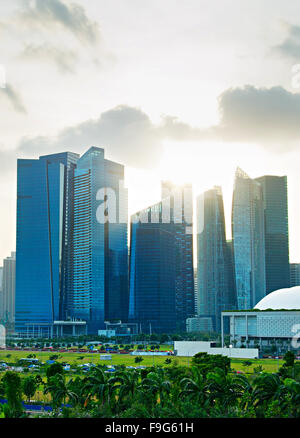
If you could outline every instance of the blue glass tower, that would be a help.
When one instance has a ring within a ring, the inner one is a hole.
[[[257,181],[250,179],[247,174],[238,168],[236,172],[232,208],[232,226],[233,248],[237,302],[238,309],[243,310],[253,308],[266,294],[265,261],[265,239],[264,216],[264,207],[262,187]]]
[[[194,279],[193,270],[192,209],[192,185],[176,186],[168,182],[162,182],[162,201],[149,208],[138,213],[132,217],[131,230],[130,283],[130,318],[141,324],[144,330],[149,333],[151,323],[152,331],[173,333],[186,330],[186,319],[195,315]]]
[[[197,197],[197,225],[198,223],[197,238],[198,242],[197,253],[198,262],[197,267],[198,301],[198,316],[211,319],[213,331],[221,332],[221,311],[233,309],[235,296],[234,294],[233,281],[232,263],[230,255],[230,249],[227,244],[226,240],[224,210],[222,192],[220,187],[216,187]]]
[[[67,182],[70,177],[69,171],[75,165],[78,155],[69,153],[65,153],[42,157],[38,160],[18,160],[17,209],[16,277],[15,328],[16,332],[26,333],[30,325],[40,327],[40,332],[34,335],[42,334],[43,330],[49,332],[49,328],[53,321],[61,318],[64,311],[61,296],[61,288],[65,281],[62,274],[67,263],[68,257],[66,249],[69,237],[67,229],[68,225],[67,217],[71,207],[69,203]]]
[[[131,218],[131,243],[130,266],[130,293],[129,316],[130,320],[139,324],[140,330],[144,333],[171,333],[176,332],[176,254],[174,250],[174,234],[168,230],[169,224],[160,224],[162,216],[162,204],[161,202],[138,213]]]
[[[176,294],[176,318],[177,330],[180,332],[186,331],[186,319],[195,315],[195,299],[194,278],[193,255],[193,193],[191,184],[177,185],[167,181],[162,181],[162,198],[163,206],[170,206],[170,218],[163,217],[161,221],[166,222],[169,218],[168,231],[172,233],[174,237],[174,249],[176,256],[175,282]]]
[[[74,206],[72,263],[73,285],[70,309],[73,317],[80,318],[88,322],[88,329],[90,333],[97,333],[97,330],[105,328],[105,321],[121,320],[126,321],[128,317],[128,269],[127,218],[127,190],[123,188],[124,174],[124,166],[104,158],[104,149],[91,147],[78,161],[74,177]]]
[[[266,277],[266,292],[267,294],[276,290],[290,287],[289,243],[288,218],[288,205],[287,182],[287,176],[273,176],[267,175],[256,179],[261,185],[263,193],[265,220],[265,255]]]

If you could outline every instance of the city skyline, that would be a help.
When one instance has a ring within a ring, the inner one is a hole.
[[[107,150],[107,158],[126,166],[125,181],[129,191],[129,215],[160,201],[160,180],[192,182],[195,196],[219,184],[223,191],[227,236],[230,237],[231,199],[235,167],[240,166],[254,179],[262,175],[287,176],[289,189],[290,262],[300,262],[300,230],[297,219],[300,215],[298,166],[300,137],[297,69],[300,59],[299,24],[295,17],[299,16],[299,5],[278,0],[261,2],[256,0],[240,9],[236,0],[213,1],[189,0],[188,6],[169,0],[162,3],[157,0],[142,5],[139,1],[112,2],[83,0],[74,4],[67,0],[50,0],[44,3],[39,0],[15,0],[1,4],[1,70],[5,71],[6,82],[0,90],[0,109],[6,117],[0,121],[2,135],[0,147],[1,160],[0,168],[1,235],[0,258],[4,259],[15,249],[16,187],[16,158],[31,158],[71,150],[80,154],[89,146],[94,144]],[[135,183],[138,178],[141,182],[137,188]],[[258,105],[261,111],[253,111]]]
[[[92,146],[81,156],[71,152],[42,156],[37,159],[18,159],[18,165],[15,327],[17,333],[27,333],[37,327],[40,333],[48,334],[54,330],[54,325],[66,320],[85,321],[87,332],[92,333],[103,330],[107,321],[129,321],[158,332],[185,331],[187,319],[196,317],[209,322],[215,332],[221,331],[221,313],[235,307],[239,310],[251,309],[269,293],[290,286],[287,177],[262,176],[252,180],[241,168],[236,169],[232,203],[232,241],[226,237],[222,189],[218,186],[197,197],[196,234],[193,233],[193,190],[191,184],[176,185],[170,181],[161,181],[161,201],[132,216],[130,223],[130,247],[128,241],[128,191],[123,185],[125,167],[106,158],[104,149]],[[194,252],[198,259],[196,300],[194,286]],[[7,301],[2,310],[12,314]],[[193,248],[195,236],[197,241],[195,252]],[[10,299],[14,300],[13,286]],[[170,316],[165,319],[166,309]]]

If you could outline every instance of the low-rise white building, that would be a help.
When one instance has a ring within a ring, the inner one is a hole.
[[[175,355],[180,356],[191,357],[198,353],[202,352],[207,353],[213,355],[219,354],[225,356],[233,358],[240,358],[251,359],[258,358],[259,354],[259,350],[255,348],[225,348],[227,347],[219,348],[214,346],[215,344],[214,342],[190,341],[174,341],[174,351]]]

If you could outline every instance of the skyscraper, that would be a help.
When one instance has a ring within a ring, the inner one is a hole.
[[[15,289],[16,267],[16,255],[13,251],[10,256],[4,259],[3,263],[2,276],[2,322],[7,323],[14,324],[15,316]]]
[[[65,248],[69,224],[66,218],[70,213],[67,183],[68,179],[68,169],[74,166],[78,158],[77,154],[65,153],[41,157],[37,160],[18,159],[17,210],[16,286],[16,323],[15,328],[17,332],[23,333],[29,330],[34,334],[34,326],[38,327],[36,334],[48,332],[53,321],[61,318],[63,312],[61,305],[61,284],[64,280],[63,275],[67,256]]]
[[[263,193],[261,185],[257,181],[250,179],[247,174],[238,168],[236,172],[233,196],[232,213],[232,226],[233,248],[237,303],[238,309],[249,309],[254,307],[256,303],[262,299],[266,293],[265,264],[265,242]]]
[[[290,287],[300,286],[300,263],[293,263],[291,264],[290,265]]]
[[[128,255],[127,232],[127,190],[123,188],[124,174],[124,166],[105,159],[103,148],[92,147],[78,160],[74,178],[74,206],[72,263],[73,287],[69,310],[72,316],[87,321],[89,333],[97,333],[97,329],[105,329],[104,320],[128,319]]]
[[[194,279],[193,270],[192,212],[192,185],[176,186],[168,182],[162,182],[162,201],[149,208],[138,213],[132,217],[131,234],[130,283],[130,317],[145,326],[151,323],[152,330],[173,332],[186,330],[186,319],[195,315]],[[141,220],[136,222],[137,216]]]
[[[59,311],[60,319],[66,319],[69,315],[69,303],[72,293],[72,264],[71,260],[73,240],[74,194],[74,173],[79,156],[78,154],[67,152],[69,153],[61,153],[39,157],[40,159],[49,161],[52,163],[61,163],[64,167],[64,174],[63,189],[64,193],[63,198],[63,215],[61,237],[61,261],[60,284],[60,307]]]
[[[2,319],[3,315],[3,287],[2,283],[3,275],[3,267],[0,267],[0,320]]]
[[[229,310],[233,308],[234,300],[234,288],[232,288],[232,275],[230,255],[226,240],[224,210],[222,192],[220,187],[216,187],[197,197],[197,254],[198,262],[197,266],[198,296],[198,308],[197,312],[199,317],[210,318],[213,330],[219,332],[221,331],[221,312],[225,310]]]
[[[167,181],[162,181],[162,199],[163,205],[170,206],[170,217],[168,229],[174,235],[175,241],[176,263],[176,278],[175,282],[176,294],[176,318],[178,331],[186,331],[186,319],[195,315],[195,299],[194,278],[193,255],[193,196],[191,184],[177,185]],[[163,221],[167,222],[168,217],[164,217]]]
[[[161,202],[131,217],[131,239],[130,270],[130,289],[129,314],[130,320],[139,324],[140,330],[145,333],[171,333],[176,331],[176,255],[174,249],[174,234],[168,230],[169,224],[160,224],[162,215],[162,204]],[[151,221],[151,214],[159,216],[157,221]],[[137,220],[142,217],[142,221]]]
[[[287,182],[287,176],[263,176],[255,180],[261,184],[263,194],[265,221],[265,256],[266,278],[266,294],[279,289],[289,287],[290,283],[289,260],[289,242],[288,219],[288,205]]]

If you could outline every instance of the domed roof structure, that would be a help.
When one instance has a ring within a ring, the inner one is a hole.
[[[300,286],[296,286],[296,287],[281,289],[275,291],[267,295],[260,301],[255,305],[254,309],[263,310],[271,309],[275,310],[279,310],[283,309],[288,310],[300,310]]]

